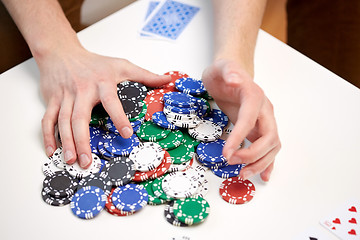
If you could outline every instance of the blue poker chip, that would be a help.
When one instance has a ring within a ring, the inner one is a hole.
[[[115,137],[115,134],[110,132],[106,132],[108,133],[103,134],[101,138],[99,139],[97,147],[100,155],[107,160],[111,159],[115,157],[112,153],[106,150],[105,145],[106,147],[109,143],[111,139]]]
[[[107,196],[105,194],[103,190],[98,187],[92,186],[85,186],[76,192],[73,197],[70,204],[71,209],[74,214],[80,218],[85,219],[91,219],[98,215],[104,208],[106,203]]]
[[[196,95],[194,96],[200,95],[206,92],[206,90],[203,84],[202,80],[188,77],[183,77],[185,78],[180,78],[175,81],[175,87],[180,91],[187,94]]]
[[[180,128],[170,123],[167,119],[166,115],[161,111],[157,112],[155,112],[152,116],[152,121],[157,125],[163,128],[175,130],[181,129]]]
[[[219,167],[213,168],[210,170],[217,176],[223,178],[228,178],[235,177],[239,176],[241,170],[243,166],[242,164],[238,164],[234,165],[228,165],[223,167]]]
[[[146,190],[143,185],[132,184],[128,184],[120,187],[117,187],[114,191],[111,198],[114,205],[117,209],[127,212],[134,212],[138,211],[147,205],[148,199],[148,194]]]
[[[106,120],[105,127],[108,131],[118,134],[119,134],[119,133],[110,117],[109,116]],[[137,120],[132,122],[130,121],[131,126],[134,128],[140,125],[144,122],[145,118],[144,116],[143,118],[141,118]]]
[[[138,138],[134,133],[130,138],[124,138],[120,135],[117,135],[108,141],[107,140],[104,144],[104,148],[109,152],[116,156],[129,156],[134,147],[138,146],[140,142]]]
[[[166,103],[164,103],[164,108],[165,108],[170,111],[174,113],[187,114],[196,114],[198,109],[198,105],[197,104],[192,107],[179,107],[170,105]]]
[[[90,136],[90,145],[92,153],[97,154],[99,155],[100,153],[98,151],[98,146],[99,140],[101,140],[103,135],[105,132],[104,130],[99,127],[90,126],[89,128]]]
[[[135,133],[140,129],[141,125],[141,124],[138,125],[133,127],[133,132]]]
[[[197,98],[197,109],[198,107],[197,113],[198,117],[203,118],[206,114],[208,110],[209,107],[208,106],[205,99],[201,98]]]
[[[196,98],[188,94],[187,94],[180,92],[169,92],[164,94],[163,99],[165,103],[172,106],[183,107],[191,107],[195,106],[196,102]]]
[[[228,125],[229,120],[227,116],[227,115],[220,110],[218,109],[212,109],[210,112],[204,119],[207,120],[211,121],[217,124],[218,125],[223,129]]]
[[[207,166],[214,167],[221,166],[225,163],[227,162],[225,158],[222,153],[223,148],[225,144],[225,141],[221,139],[217,139],[216,141],[203,143],[205,142],[200,143],[197,147],[196,152],[199,160]]]

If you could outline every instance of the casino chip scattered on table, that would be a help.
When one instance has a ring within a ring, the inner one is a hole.
[[[231,204],[242,204],[252,200],[256,187],[248,180],[239,179],[239,174],[243,165],[229,165],[221,152],[226,142],[220,138],[224,130],[229,129],[229,118],[220,110],[211,108],[209,102],[212,98],[208,95],[201,80],[192,78],[183,72],[174,71],[165,73],[173,78],[171,82],[157,89],[149,89],[140,83],[126,81],[118,84],[117,93],[127,116],[135,133],[128,139],[122,138],[101,104],[94,107],[89,127],[92,156],[92,163],[88,169],[83,169],[76,163],[72,165],[65,163],[61,146],[44,163],[42,167],[45,177],[41,194],[44,201],[53,206],[69,205],[75,216],[84,219],[90,219],[100,215],[103,209],[115,216],[131,216],[148,205],[155,206],[164,205],[164,218],[173,225],[183,227],[201,223],[209,216],[210,206],[205,197],[210,188],[206,175],[211,172],[224,180],[219,189],[220,197]]]

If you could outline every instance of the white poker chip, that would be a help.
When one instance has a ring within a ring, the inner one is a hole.
[[[175,198],[187,198],[195,194],[198,188],[197,177],[198,179],[197,173],[196,173],[192,171],[186,171],[184,172],[174,172],[167,175],[166,175],[162,181],[162,188],[165,193],[169,196]]]
[[[214,123],[210,121],[206,120],[201,120],[198,126],[191,128],[188,129],[189,135],[194,138],[201,141],[206,142],[214,141],[220,138],[222,134],[222,130],[221,127]]]
[[[201,123],[201,119],[196,116],[193,120],[188,121],[180,120],[173,119],[168,117],[169,118],[167,118],[170,123],[174,125],[182,128],[186,128],[191,129],[195,128]]]
[[[97,155],[93,154],[92,155],[92,162],[89,168],[85,169],[81,168],[77,161],[73,164],[72,165],[66,164],[66,169],[70,174],[70,175],[79,179],[81,179],[90,175],[91,174],[95,174],[99,172],[102,166],[100,158]]]
[[[192,120],[196,118],[197,116],[197,114],[193,113],[195,114],[186,114],[173,112],[170,110],[164,107],[163,110],[163,111],[167,118],[169,118],[179,120],[183,120],[187,121],[188,120]]]
[[[43,162],[42,170],[45,176],[49,176],[54,174],[56,171],[60,171],[65,169],[61,169],[56,166],[51,158],[46,158],[44,164]]]
[[[208,193],[209,189],[209,183],[207,179],[205,179],[203,183],[199,186],[197,191],[196,192],[193,196],[194,197],[200,197],[204,198],[204,196]]]
[[[139,145],[133,149],[134,150],[130,153],[129,158],[130,159],[134,162],[136,170],[138,171],[145,172],[150,171],[156,168],[162,163],[164,156],[165,152],[159,144],[155,142],[144,142]]]
[[[64,160],[64,156],[63,154],[62,147],[58,147],[60,148],[57,148],[53,154],[50,158],[51,158],[55,166],[61,169],[65,169],[66,164]]]
[[[184,162],[180,164],[171,164],[170,167],[167,172],[169,173],[174,172],[181,171],[185,171],[190,167],[192,166],[194,159],[193,157],[190,161]],[[195,154],[194,155],[195,157]]]
[[[198,186],[202,185],[205,180],[205,176],[206,168],[200,165],[196,165],[198,166],[191,166],[185,171],[194,175],[198,184]]]

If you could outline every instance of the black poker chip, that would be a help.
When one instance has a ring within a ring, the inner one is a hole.
[[[117,86],[118,95],[119,99],[127,99],[135,101],[143,101],[147,95],[147,87],[142,84],[138,82],[126,81],[119,83]]]
[[[58,198],[65,198],[70,197],[75,193],[78,184],[77,179],[72,176],[66,171],[58,171],[53,174],[46,177],[43,182],[43,191],[47,194],[53,197]]]
[[[167,221],[171,224],[175,226],[184,227],[189,226],[189,225],[182,222],[177,219],[174,213],[173,206],[175,201],[173,200],[174,201],[170,201],[165,207],[164,211],[164,215]]]
[[[142,110],[144,103],[141,101],[134,100],[130,99],[120,99],[121,101],[122,106],[125,113],[128,119],[134,118],[139,115]]]
[[[68,197],[58,198],[51,196],[44,191],[44,188],[42,191],[42,199],[48,204],[52,206],[63,206],[69,204],[71,201],[72,197]]]
[[[98,187],[104,191],[104,192],[107,196],[110,195],[112,188],[112,183],[109,177],[105,174],[104,174],[100,176],[100,174],[92,174],[82,179],[79,183],[77,189],[79,190],[84,187],[87,186],[93,186]]]

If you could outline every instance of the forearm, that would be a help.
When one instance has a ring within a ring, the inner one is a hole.
[[[41,62],[44,57],[50,53],[55,53],[60,54],[74,46],[80,46],[80,45],[75,32],[66,18],[57,0],[39,0],[35,1],[29,0],[2,0],[28,44],[33,55],[38,63]]]
[[[213,0],[215,21],[214,23],[215,53],[214,58],[215,60],[222,59],[227,59],[239,62],[253,75],[253,62],[255,46],[258,33],[262,20],[263,13],[266,5],[266,0]]]

